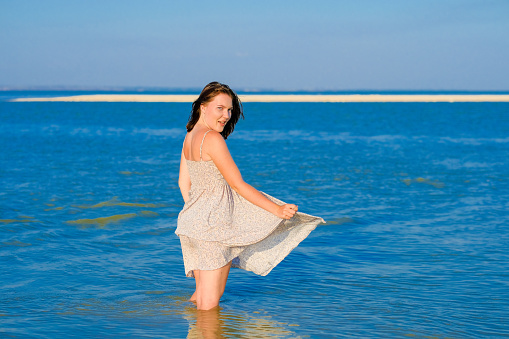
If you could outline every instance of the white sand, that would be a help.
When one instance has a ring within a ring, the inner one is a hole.
[[[451,95],[447,94],[427,95],[407,95],[363,94],[341,95],[262,95],[248,94],[239,96],[242,102],[509,102],[509,95],[471,94],[463,94]],[[43,98],[21,98],[10,100],[17,102],[51,102],[55,101],[64,102],[175,102],[192,103],[197,97],[197,95],[148,95],[126,94],[100,94],[96,95],[85,95],[61,97]]]

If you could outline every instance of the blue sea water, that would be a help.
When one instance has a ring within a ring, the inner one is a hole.
[[[177,215],[183,204],[177,182],[181,147],[191,104],[169,103],[109,103],[1,102],[0,114],[0,337],[38,338],[101,337],[195,338],[205,334],[217,337],[332,338],[404,338],[408,337],[469,338],[509,336],[509,103],[245,103],[245,117],[226,142],[246,181],[259,189],[288,202],[297,203],[301,211],[323,217],[328,223],[320,226],[265,278],[233,269],[218,313],[202,315],[187,300],[195,288],[193,279],[185,278],[178,237],[174,233]]]

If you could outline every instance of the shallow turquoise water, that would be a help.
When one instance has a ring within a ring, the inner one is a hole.
[[[187,300],[193,290],[193,279],[185,278],[178,238],[174,234],[176,217],[183,204],[177,185],[179,155],[191,104],[135,103],[0,103],[0,335],[45,338],[84,337],[195,337],[199,331],[220,331],[224,337],[334,338],[339,337],[438,337],[469,338],[509,336],[509,212],[509,103],[415,103],[311,104],[245,103],[246,116],[228,140],[229,147],[246,181],[280,199],[298,204],[302,212],[318,215],[327,220],[265,278],[237,270],[232,270],[220,313],[207,316],[195,312]]]

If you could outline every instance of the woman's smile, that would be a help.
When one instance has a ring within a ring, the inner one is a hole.
[[[232,101],[231,97],[227,94],[221,93],[215,97],[212,101],[207,104],[202,106],[203,120],[206,126],[221,133],[228,122],[230,120],[233,108]]]

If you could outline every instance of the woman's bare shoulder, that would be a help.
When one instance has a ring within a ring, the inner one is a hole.
[[[207,139],[212,142],[216,143],[221,141],[224,142],[224,139],[222,135],[218,132],[214,130],[210,130],[206,132],[207,134],[206,140]]]
[[[223,153],[228,152],[228,149],[225,141],[222,135],[218,132],[214,130],[210,130],[207,134],[204,140],[203,147],[203,152],[213,158],[218,155]]]
[[[197,141],[197,144],[201,144],[204,150],[216,147],[222,142],[224,143],[224,140],[220,133],[214,130],[207,130],[203,131],[199,131],[196,135],[195,137]]]

